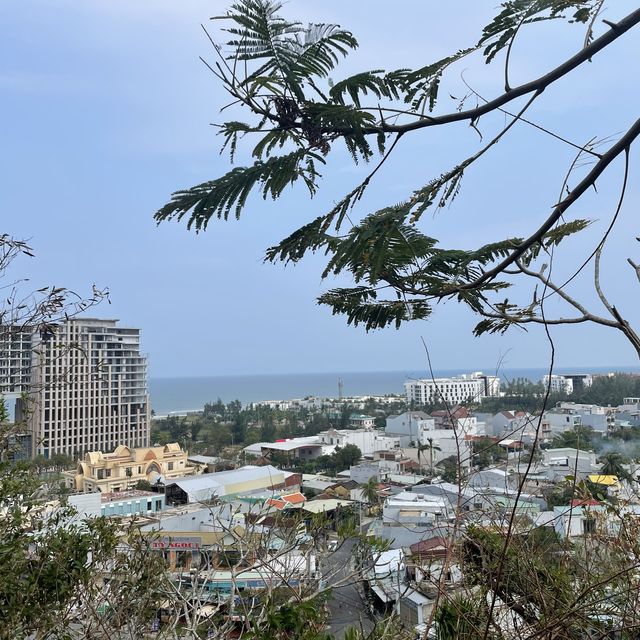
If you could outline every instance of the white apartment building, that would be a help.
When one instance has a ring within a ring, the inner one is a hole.
[[[59,325],[51,336],[34,333],[20,341],[23,351],[19,352],[13,347],[7,350],[9,358],[0,356],[0,371],[17,371],[15,363],[20,363],[20,372],[12,374],[16,381],[11,391],[27,393],[27,400],[19,399],[16,406],[16,421],[23,420],[32,436],[32,453],[49,457],[56,453],[77,456],[89,451],[111,451],[121,444],[132,448],[149,446],[150,409],[147,386],[147,360],[140,352],[140,330],[117,326],[118,321],[89,318],[76,318]],[[30,363],[28,375],[23,363]]]
[[[571,394],[575,391],[584,388],[590,387],[593,382],[593,377],[589,374],[554,374],[550,376],[548,375],[543,376],[542,382],[545,387],[550,386],[551,393],[560,393]]]
[[[463,404],[470,401],[477,401],[484,397],[500,396],[500,377],[485,375],[481,372],[472,373],[450,378],[427,378],[409,381],[404,384],[406,395],[408,402],[424,405],[445,403],[449,405]]]

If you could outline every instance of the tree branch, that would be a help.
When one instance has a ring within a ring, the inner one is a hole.
[[[488,270],[476,279],[465,284],[449,287],[440,292],[439,298],[447,297],[465,290],[473,290],[492,280],[525,254],[527,250],[540,241],[543,237],[572,205],[592,186],[608,166],[623,152],[627,152],[631,144],[640,134],[640,119],[638,119],[617,143],[612,146],[598,161],[578,185],[568,194],[566,198],[555,206],[552,213],[536,231],[515,248],[511,254],[492,269]]]
[[[394,133],[406,132],[459,121],[474,120],[481,116],[491,112],[521,96],[534,92],[540,92],[590,59],[640,22],[640,9],[636,9],[617,23],[608,25],[612,28],[573,56],[543,76],[514,88],[476,108],[437,116],[432,116],[428,119],[422,118],[416,121],[400,125],[381,124],[380,126],[363,128],[363,133],[368,134],[383,132]],[[348,133],[351,129],[345,128],[328,128],[326,132]]]

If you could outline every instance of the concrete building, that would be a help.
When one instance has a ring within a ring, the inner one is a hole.
[[[279,454],[285,456],[290,459],[311,460],[325,454],[330,454],[335,448],[322,444],[320,436],[311,436],[307,437],[292,438],[271,442],[259,442],[244,447],[243,451],[248,455],[257,457],[262,456],[268,458],[273,454]]]
[[[597,458],[596,453],[570,448],[556,448],[543,450],[541,464],[536,467],[536,471],[544,471],[548,480],[553,481],[561,479],[567,476],[576,475],[579,479],[583,479],[590,475],[598,472],[600,465],[596,462]]]
[[[33,332],[22,326],[18,327],[9,325],[0,327],[0,395],[6,398],[16,399],[23,393],[29,392],[31,383],[32,371],[32,346],[34,338]]]
[[[421,433],[434,428],[434,419],[427,414],[421,411],[409,411],[402,414],[394,416],[390,416],[386,418],[385,433],[387,436],[399,438],[400,446],[403,447],[411,446],[412,443],[422,442]]]
[[[384,469],[381,468],[379,463],[373,462],[368,462],[355,465],[350,467],[349,472],[349,478],[362,485],[372,478],[374,478],[378,481],[380,481],[386,477],[387,473]]]
[[[132,447],[148,447],[150,411],[147,384],[147,358],[140,353],[140,330],[117,326],[118,321],[87,318],[68,319],[51,333],[42,334],[26,329],[19,331],[4,331],[0,344],[0,391],[17,398],[15,421],[23,421],[32,436],[32,454],[40,454],[47,458],[57,453],[75,456],[90,451],[109,451],[122,444]],[[20,394],[28,394],[28,400],[24,400]]]
[[[163,511],[165,507],[165,494],[135,490],[130,490],[113,493],[102,493],[98,492],[88,493],[77,493],[67,496],[67,504],[76,510],[80,519],[102,516],[109,517],[113,516],[152,515]]]
[[[362,414],[351,414],[349,418],[349,427],[356,429],[373,429],[375,426],[375,419],[374,417]]]
[[[327,445],[336,446],[342,448],[349,444],[357,446],[360,450],[363,456],[372,456],[375,451],[386,450],[396,448],[400,445],[397,437],[389,437],[382,432],[374,429],[344,429],[340,430],[330,429],[318,434],[323,445]]]
[[[427,378],[409,381],[404,384],[407,399],[409,403],[424,405],[445,403],[449,405],[456,405],[465,403],[470,400],[477,401],[484,397],[500,396],[500,377],[486,375],[481,372],[475,372],[470,374],[449,378]]]
[[[450,508],[449,503],[445,498],[419,493],[405,491],[389,497],[384,501],[382,523],[392,526],[419,525],[430,525],[442,520],[446,520],[450,514]]]
[[[181,477],[195,473],[196,469],[187,463],[187,452],[183,451],[176,442],[164,446],[133,449],[121,444],[112,453],[104,453],[100,451],[89,452],[79,461],[76,470],[63,473],[66,485],[76,491],[111,493],[126,490],[135,486],[137,482],[144,480],[153,485],[159,480],[166,483],[168,479]]]
[[[550,376],[548,375],[543,376],[542,382],[545,387],[550,386],[551,393],[564,393],[569,395],[574,392],[591,386],[593,382],[593,377],[589,374],[554,374]]]

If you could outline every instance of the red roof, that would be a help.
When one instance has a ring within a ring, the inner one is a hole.
[[[433,556],[446,555],[447,550],[450,546],[450,541],[443,537],[439,536],[420,541],[411,545],[410,548],[412,554],[424,556]]]
[[[593,499],[584,500],[576,499],[572,499],[571,502],[571,507],[595,506],[598,506],[602,504],[600,501]]]
[[[299,492],[290,494],[282,495],[277,498],[271,498],[267,500],[267,504],[276,508],[280,510],[284,509],[288,504],[300,504],[305,502],[306,498]]]
[[[281,499],[291,504],[300,504],[306,500],[305,496],[299,492],[294,493],[281,496]]]

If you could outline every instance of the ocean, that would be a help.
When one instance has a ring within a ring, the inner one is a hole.
[[[214,402],[219,398],[225,403],[239,399],[244,405],[251,402],[300,398],[308,396],[327,397],[338,397],[338,379],[343,380],[343,396],[398,394],[404,393],[403,383],[410,379],[429,377],[429,373],[424,371],[391,371],[242,375],[225,376],[165,378],[150,378],[149,383],[152,408],[158,416],[174,412],[200,411],[206,402]],[[524,378],[537,381],[548,372],[545,368],[507,369],[500,372],[503,379]],[[554,373],[604,373],[612,371],[639,372],[639,367],[610,367],[557,368]],[[474,369],[434,370],[435,377],[448,377],[479,370],[489,374],[491,369]]]

